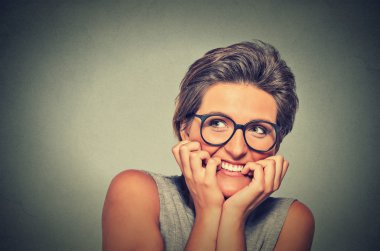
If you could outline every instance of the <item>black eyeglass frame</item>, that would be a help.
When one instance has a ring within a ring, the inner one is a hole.
[[[216,113],[212,113],[210,114],[202,114],[204,115],[195,114],[192,116],[197,117],[201,120],[200,132],[201,136],[201,137],[206,143],[212,146],[221,146],[227,144],[231,139],[234,135],[237,130],[240,129],[243,131],[243,135],[246,145],[252,150],[260,153],[264,153],[270,151],[278,142],[278,135],[280,130],[280,126],[271,122],[263,120],[252,120],[243,125],[241,124],[237,124],[234,120],[227,116],[223,114]],[[207,118],[211,117],[212,116],[217,116],[224,117],[228,119],[233,122],[234,126],[234,130],[230,137],[224,142],[219,144],[214,144],[207,141],[204,137],[202,131],[203,125]],[[275,130],[276,134],[276,137],[274,142],[273,145],[266,150],[259,150],[255,149],[248,144],[245,133],[247,125],[254,123],[255,123],[259,122],[266,123],[272,125]]]

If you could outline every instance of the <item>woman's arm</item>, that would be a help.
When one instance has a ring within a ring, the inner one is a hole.
[[[272,156],[265,159],[254,162],[250,162],[246,164],[242,171],[243,174],[253,173],[252,182],[247,186],[227,199],[223,205],[222,215],[218,233],[217,246],[217,251],[232,250],[246,250],[245,229],[245,222],[250,213],[275,191],[279,189],[281,182],[285,175],[289,164],[282,156]]]
[[[277,251],[304,251],[311,250],[315,226],[313,214],[307,206],[296,200],[290,207],[286,218],[274,250]],[[218,235],[218,246],[217,250],[246,250],[246,246],[244,229],[244,225],[238,223],[244,222],[239,215],[231,216],[234,214],[227,214],[227,210],[223,210],[223,212]]]
[[[222,206],[224,201],[224,197],[218,186],[216,179],[216,170],[221,161],[219,158],[211,158],[208,152],[201,150],[199,142],[182,141],[173,147],[172,151],[177,162],[185,178],[186,184],[189,190],[195,210],[195,220],[185,249],[186,251],[197,250],[210,250],[214,251],[216,248],[216,243],[219,223],[222,211]],[[207,166],[203,166],[205,162]]]
[[[236,214],[230,210],[226,207],[224,207],[218,231],[217,247],[216,250],[221,251],[226,250],[230,250],[241,251],[246,250],[245,229],[245,218],[241,215]]]
[[[289,209],[289,211],[274,250],[276,251],[287,250],[293,250],[297,251],[310,250],[312,245],[313,238],[315,226],[314,218],[312,213],[309,208],[300,202],[296,200]]]
[[[216,246],[218,228],[221,214],[221,210],[216,209],[214,210],[210,209],[210,210],[203,213],[197,213],[190,235],[185,248],[185,251],[200,250],[215,250]]]
[[[132,170],[127,170],[117,175],[111,182],[104,204],[102,219],[103,241],[103,250],[164,250],[163,240],[159,228],[159,198],[156,184],[152,177],[142,171]]]

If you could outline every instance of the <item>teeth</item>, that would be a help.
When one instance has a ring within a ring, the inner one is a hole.
[[[229,171],[236,172],[241,172],[241,170],[242,170],[244,166],[242,165],[235,165],[222,161],[221,166],[224,170],[225,169]]]

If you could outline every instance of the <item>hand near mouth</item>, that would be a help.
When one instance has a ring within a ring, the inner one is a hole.
[[[192,142],[186,141],[180,141],[172,150],[173,154],[181,170],[192,198],[197,213],[199,214],[200,211],[207,210],[211,208],[221,210],[224,202],[224,197],[218,186],[216,178],[216,170],[219,165],[220,167],[221,159],[216,157],[212,158],[208,152],[201,149],[199,142],[193,141]]]
[[[236,215],[245,219],[253,209],[257,207],[267,197],[273,192],[272,189],[273,183],[270,178],[274,177],[274,168],[268,167],[270,168],[266,168],[266,176],[265,174],[265,170],[263,165],[259,163],[255,162],[248,162],[242,170],[242,174],[245,175],[252,174],[252,180],[249,185],[245,187],[230,197],[226,202],[224,206],[230,210],[234,210]],[[267,177],[267,179],[264,178]]]
[[[217,246],[220,247],[224,250],[244,250],[245,237],[244,232],[245,221],[251,212],[274,192],[278,190],[288,168],[289,164],[282,156],[273,156],[260,160],[256,162],[248,162],[244,167],[241,172],[244,175],[249,175],[249,173],[254,173],[251,182],[245,187],[230,197],[224,202],[222,214],[218,231],[218,235]],[[237,232],[233,235],[231,235],[231,229],[236,229]]]
[[[216,240],[219,223],[222,212],[222,207],[225,200],[223,194],[219,188],[216,177],[216,173],[217,167],[221,162],[220,158],[215,157],[211,158],[209,152],[201,150],[200,142],[181,141],[171,149],[173,154],[181,170],[192,199],[195,209],[195,220],[185,250],[215,250],[216,243],[209,240]]]
[[[283,156],[278,155],[276,156],[271,156],[265,159],[260,160],[256,162],[248,162],[244,167],[241,172],[244,175],[252,175],[252,180],[250,184],[230,197],[224,204],[224,208],[228,208],[232,209],[245,218],[262,202],[274,192],[278,190],[287,171],[289,164],[287,160],[285,160]]]

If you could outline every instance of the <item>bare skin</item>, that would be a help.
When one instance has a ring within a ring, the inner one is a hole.
[[[175,145],[172,150],[174,156],[185,178],[196,212],[195,222],[186,246],[185,250],[246,250],[244,231],[244,223],[249,214],[268,197],[279,188],[290,163],[281,156],[275,155],[275,149],[265,153],[259,153],[249,149],[244,140],[241,129],[237,131],[231,140],[225,145],[216,147],[205,144],[200,135],[200,120],[195,118],[188,130],[181,131],[182,141]],[[130,170],[118,175],[111,183],[104,206],[103,217],[103,250],[163,250],[163,242],[159,229],[159,201],[157,188],[153,179],[147,174],[140,171]],[[272,96],[250,85],[236,84],[215,84],[207,90],[197,114],[205,114],[217,111],[226,114],[238,123],[243,124],[254,119],[261,119],[275,123],[277,114],[276,104]],[[314,220],[311,211],[300,202],[295,201],[291,206],[274,250],[310,250],[314,231]],[[221,168],[221,161],[245,166],[239,175],[229,173]]]

